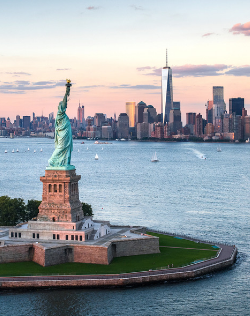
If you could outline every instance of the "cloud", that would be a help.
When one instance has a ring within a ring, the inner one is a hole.
[[[152,75],[161,76],[162,71],[161,73],[162,68],[152,68],[153,71],[145,75]]]
[[[157,85],[134,85],[126,84],[122,84],[120,85],[116,85],[110,86],[100,85],[82,86],[78,88],[81,89],[86,89],[99,88],[106,87],[104,88],[117,89],[136,89],[141,90],[146,89],[144,90],[160,89],[161,87]]]
[[[228,68],[228,66],[224,64],[206,65],[207,64],[199,65],[191,65],[189,64],[187,65],[173,67],[173,73],[174,77],[184,77],[191,76],[196,77],[213,76],[217,76],[222,75],[225,73],[221,72]]]
[[[243,24],[239,23],[235,24],[229,31],[229,32],[233,32],[233,35],[237,35],[242,34],[246,36],[250,36],[250,22],[247,22]]]
[[[89,89],[94,88],[105,87],[105,85],[92,85],[88,86],[83,86],[77,87],[80,89]]]
[[[201,36],[203,37],[207,37],[213,35],[215,35],[215,33],[206,33]]]
[[[0,93],[10,93],[21,94],[25,93],[25,91],[35,90],[50,89],[56,88],[56,87],[65,85],[65,80],[62,80],[58,81],[47,81],[33,82],[33,83],[29,81],[15,81],[11,83],[2,83],[0,86]]]
[[[25,75],[29,76],[32,74],[25,72],[2,72],[0,73],[7,74],[8,74],[16,76],[19,75],[17,76],[21,75]]]
[[[100,8],[101,7],[92,6],[90,6],[85,9],[90,10],[96,10]]]
[[[229,68],[230,67],[224,64],[206,65],[207,64],[201,65],[188,65],[178,66],[172,67],[172,73],[174,77],[187,77],[189,76],[194,77],[215,76],[223,75],[225,69]],[[136,69],[139,71],[153,70],[150,72],[144,74],[147,75],[161,76],[162,70],[162,68],[158,68],[146,66],[147,67],[141,67]]]
[[[142,71],[146,70],[155,69],[155,67],[145,66],[144,67],[140,67],[136,68],[138,71]]]
[[[116,89],[134,89],[143,90],[160,89],[161,87],[162,86],[150,85],[133,85],[124,84],[116,86],[112,86],[109,88]]]
[[[4,89],[2,92],[0,87],[0,93],[5,94],[20,94],[18,95],[26,93],[23,91],[10,91],[12,90],[8,91],[10,90],[5,91]]]
[[[20,85],[28,85],[31,83],[28,81],[15,81],[15,84]]]
[[[238,76],[245,76],[250,77],[250,65],[243,65],[245,66],[234,67],[231,69],[225,72],[225,74],[229,75]]]
[[[142,6],[131,5],[129,6],[135,10],[144,10]]]

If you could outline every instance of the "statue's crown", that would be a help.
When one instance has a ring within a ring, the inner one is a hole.
[[[68,83],[71,83],[71,80],[70,79],[66,79],[67,84]]]

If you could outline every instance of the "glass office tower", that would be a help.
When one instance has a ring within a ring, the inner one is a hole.
[[[172,78],[172,69],[169,67],[164,67],[162,70],[161,92],[161,94],[162,98],[161,103],[163,117],[162,119],[164,124],[167,122],[169,122],[169,118],[170,110],[173,109],[173,97]]]

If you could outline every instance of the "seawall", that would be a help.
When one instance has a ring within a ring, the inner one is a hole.
[[[187,266],[186,267],[148,271],[106,275],[83,275],[61,276],[49,276],[15,277],[0,277],[0,289],[36,288],[73,287],[89,288],[96,287],[119,287],[141,285],[151,283],[170,281],[180,281],[194,278],[223,269],[227,268],[233,265],[236,259],[237,249],[235,246],[224,245],[218,244],[221,249],[219,256],[215,258]]]

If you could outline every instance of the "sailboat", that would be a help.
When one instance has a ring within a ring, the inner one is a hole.
[[[99,158],[97,154],[95,156],[95,160],[98,160]]]
[[[220,146],[217,147],[217,152],[221,152],[222,151]]]
[[[13,153],[16,151],[13,149],[12,152]]]
[[[17,152],[19,152],[18,148],[16,151]]]
[[[7,150],[5,150],[5,153],[7,153]]]
[[[88,151],[88,146],[87,149]]]
[[[40,152],[42,152],[43,151],[41,147]]]
[[[79,150],[78,148],[78,152],[81,152]]]
[[[151,162],[158,162],[159,160],[157,158],[156,151],[151,160]]]
[[[34,153],[36,153],[36,150],[34,150]]]
[[[27,150],[29,151],[29,149],[30,151],[29,146]]]

